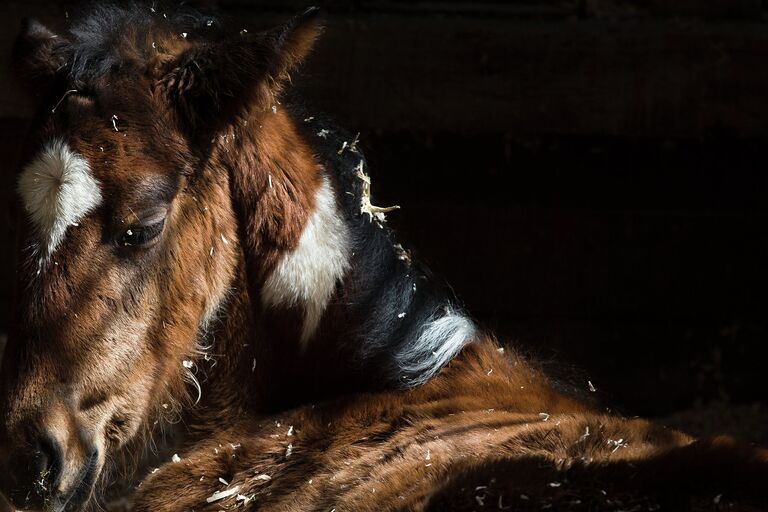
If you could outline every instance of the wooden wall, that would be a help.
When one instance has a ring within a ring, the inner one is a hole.
[[[659,413],[695,402],[726,398],[741,402],[766,398],[760,356],[768,339],[768,209],[765,198],[768,191],[768,35],[765,5],[759,0],[543,0],[467,1],[329,0],[322,3],[327,29],[313,58],[296,84],[317,109],[331,114],[360,136],[374,168],[374,191],[384,202],[404,205],[390,220],[437,270],[445,276],[480,319],[509,339],[540,355],[579,366],[616,404],[641,413]],[[32,109],[4,65],[0,70],[0,201],[6,205],[13,191],[14,153]],[[7,55],[21,17],[32,14],[54,25],[66,25],[72,3],[30,0],[5,2],[0,8],[0,55]],[[227,0],[218,3],[244,28],[266,27],[301,9],[307,2]],[[0,331],[7,322],[10,298],[9,249],[0,249]],[[8,240],[9,222],[0,216],[0,240]]]

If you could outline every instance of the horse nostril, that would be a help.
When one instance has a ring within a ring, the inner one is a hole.
[[[98,463],[99,458],[100,454],[99,448],[94,445],[90,449],[87,458],[87,465],[90,467],[95,467]]]
[[[4,493],[11,503],[18,509],[37,509],[43,506],[47,497],[54,493],[61,477],[63,465],[62,451],[60,445],[54,440],[46,435],[39,439],[35,448],[28,448],[16,450],[6,462],[5,473],[5,478],[0,478]]]
[[[41,485],[46,487],[49,492],[57,487],[62,474],[63,464],[63,452],[61,447],[54,439],[49,436],[43,436],[40,441],[40,450],[46,459],[46,463],[38,481]],[[41,489],[43,492],[47,489]]]

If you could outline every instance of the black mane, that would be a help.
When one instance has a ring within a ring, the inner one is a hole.
[[[346,279],[356,291],[355,295],[342,297],[343,303],[330,306],[344,308],[353,330],[345,330],[345,349],[354,356],[355,365],[367,373],[367,378],[390,387],[408,387],[422,383],[432,372],[423,373],[424,354],[413,345],[426,325],[433,319],[449,310],[457,314],[463,314],[463,308],[446,282],[434,275],[427,266],[412,256],[412,252],[386,223],[380,223],[361,211],[364,185],[357,172],[362,168],[365,174],[372,175],[363,152],[358,143],[350,150],[357,137],[322,114],[309,114],[298,99],[286,98],[295,121],[302,129],[304,137],[311,143],[321,163],[331,176],[342,213],[352,235],[352,269]],[[376,180],[373,172],[374,192]]]
[[[221,19],[216,14],[186,6],[175,6],[171,8],[160,2],[95,3],[82,7],[82,12],[74,17],[77,21],[70,26],[65,37],[69,43],[65,48],[69,53],[66,74],[72,85],[79,88],[84,87],[105,76],[126,62],[126,51],[131,60],[139,59],[144,62],[156,53],[152,40],[164,34],[185,34],[189,40],[209,40],[223,37]]]

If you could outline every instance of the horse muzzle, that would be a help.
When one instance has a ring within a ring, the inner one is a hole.
[[[13,450],[0,464],[0,490],[14,509],[20,511],[73,512],[80,510],[90,498],[102,465],[100,451],[94,446],[76,460],[66,460],[64,448],[51,437],[45,436],[28,448]]]

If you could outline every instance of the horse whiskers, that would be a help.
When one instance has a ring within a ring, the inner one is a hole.
[[[185,381],[193,386],[197,392],[197,396],[194,402],[193,406],[196,406],[200,401],[202,397],[202,389],[200,383],[194,374],[191,369],[185,369],[184,376]]]
[[[170,427],[177,424],[181,421],[181,401],[169,395],[162,403],[168,405],[168,410],[160,404],[155,407],[152,414],[142,424],[139,430],[128,444],[118,450],[109,450],[99,483],[98,490],[102,495],[102,500],[107,497],[104,490],[117,483],[122,483],[126,485],[126,492],[130,491],[136,483],[141,481],[151,466],[160,462],[160,457],[164,456],[162,448],[169,443]],[[177,414],[176,418],[167,418],[169,409]]]

